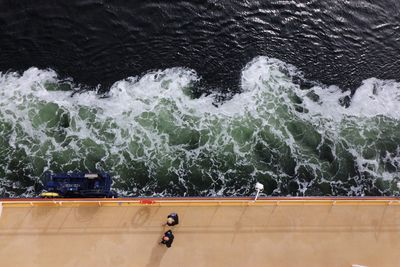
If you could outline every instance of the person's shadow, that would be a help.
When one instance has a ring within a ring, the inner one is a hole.
[[[164,244],[159,244],[157,243],[153,248],[151,253],[149,261],[146,266],[147,267],[159,267],[162,259],[168,249]]]
[[[164,227],[162,227],[161,230],[160,237],[157,241],[151,252],[150,259],[149,257],[149,261],[146,266],[147,267],[159,267],[162,259],[168,249],[164,244],[160,244],[161,238],[164,232]]]

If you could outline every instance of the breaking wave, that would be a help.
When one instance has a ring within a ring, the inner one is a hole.
[[[12,72],[0,74],[0,196],[33,196],[42,190],[42,180],[45,172],[86,171],[105,170],[114,176],[114,189],[124,196],[154,195],[209,196],[251,195],[255,181],[264,182],[266,195],[347,195],[389,195],[399,193],[395,183],[399,181],[400,157],[400,84],[396,81],[371,78],[364,81],[353,95],[338,88],[310,82],[308,87],[295,82],[302,76],[295,67],[273,58],[257,57],[247,64],[241,75],[241,92],[221,102],[216,101],[217,96],[212,94],[195,97],[196,85],[200,78],[193,69],[173,68],[150,72],[140,77],[132,77],[116,82],[106,95],[85,90],[69,81],[58,79],[56,71],[31,68],[20,74]]]

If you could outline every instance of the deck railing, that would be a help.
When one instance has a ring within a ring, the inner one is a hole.
[[[333,206],[337,205],[344,206],[349,205],[370,206],[374,205],[383,206],[400,205],[400,198],[396,197],[356,197],[352,198],[338,197],[283,197],[281,198],[259,198],[255,202],[253,198],[112,198],[108,199],[104,198],[88,199],[66,199],[62,198],[52,199],[0,199],[0,205],[3,207],[68,207],[91,206],[107,207],[148,206],[291,206],[328,205]]]

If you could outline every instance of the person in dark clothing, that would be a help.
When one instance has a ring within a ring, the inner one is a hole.
[[[167,230],[169,231],[165,232],[160,243],[166,245],[166,247],[170,248],[174,239],[174,236],[171,230]]]
[[[173,226],[179,224],[179,220],[178,215],[177,213],[172,213],[167,216],[167,220],[166,225],[171,226]]]

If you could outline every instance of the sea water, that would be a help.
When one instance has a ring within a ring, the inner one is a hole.
[[[92,171],[102,170],[111,173],[114,178],[113,188],[123,196],[238,196],[254,194],[254,184],[259,181],[265,185],[264,194],[285,196],[336,195],[349,196],[398,194],[400,154],[400,83],[391,80],[365,79],[353,95],[337,86],[308,81],[308,86],[302,86],[296,81],[305,77],[296,67],[274,58],[259,55],[249,62],[241,71],[240,92],[220,100],[217,94],[204,94],[199,97],[194,94],[201,78],[194,70],[182,67],[151,71],[141,76],[131,77],[115,82],[107,93],[96,92],[95,88],[86,89],[68,79],[62,79],[51,69],[30,68],[22,73],[8,72],[0,74],[0,196],[36,196],[42,189],[45,172]]]

